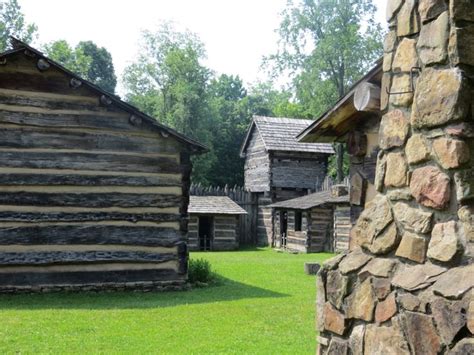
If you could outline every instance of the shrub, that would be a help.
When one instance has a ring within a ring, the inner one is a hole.
[[[215,276],[211,269],[211,265],[208,260],[200,259],[190,259],[188,267],[188,278],[190,283],[194,285],[201,286],[208,284],[214,280]]]

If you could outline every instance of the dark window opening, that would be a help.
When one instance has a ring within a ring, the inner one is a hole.
[[[302,212],[300,211],[295,211],[295,231],[301,231],[302,229]]]

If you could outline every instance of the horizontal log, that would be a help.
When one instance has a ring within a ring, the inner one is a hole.
[[[0,185],[38,185],[42,186],[57,185],[92,186],[181,186],[181,174],[134,174],[92,171],[56,170],[53,169],[41,170],[41,173],[31,169],[11,168],[0,168]]]
[[[0,287],[5,286],[29,286],[52,285],[88,285],[97,284],[118,283],[148,281],[162,281],[181,280],[185,277],[180,275],[175,270],[171,269],[124,270],[114,271],[100,271],[54,272],[29,272],[3,273],[0,267]]]
[[[0,252],[0,265],[7,265],[11,266],[16,265],[55,265],[94,263],[112,262],[117,263],[131,262],[136,263],[160,263],[178,259],[177,255],[170,253],[154,253],[131,251],[88,251],[84,252],[64,251],[59,252],[36,252],[16,253]]]
[[[26,72],[16,71],[0,71],[0,87],[7,89],[14,90],[39,91],[65,94],[83,96],[91,96],[95,94],[92,91],[84,86],[84,85],[76,89],[69,86],[71,76],[70,78],[67,74],[58,75],[58,71],[51,69],[44,73],[31,71]]]
[[[105,225],[60,225],[4,227],[0,223],[0,245],[112,245],[128,245],[158,247],[171,247],[177,245],[182,237],[180,232],[173,228],[169,228],[156,226],[127,226]]]
[[[138,132],[152,135],[152,131],[155,130],[151,125],[145,122],[140,126],[135,126],[130,124],[129,119],[130,114],[124,112],[120,117],[115,114],[111,114],[110,117],[90,113],[72,114],[56,113],[53,111],[46,113],[13,111],[15,107],[8,107],[8,110],[2,109],[0,107],[0,123],[6,123],[19,125],[27,127],[39,127],[58,128],[75,129],[79,128],[84,129],[107,130],[125,132]]]
[[[0,89],[0,104],[20,106],[25,106],[53,110],[81,110],[103,112],[108,112],[112,111],[116,112],[120,112],[118,108],[109,106],[106,108],[100,105],[100,101],[98,96],[94,97],[86,97],[66,95],[48,95],[45,93],[37,92],[32,94],[32,91],[24,91],[4,89]]]
[[[73,130],[41,130],[29,128],[16,128],[15,126],[7,128],[0,127],[0,148],[16,148],[69,149],[92,150],[99,150],[123,152],[152,153],[171,153],[178,154],[180,150],[179,144],[175,140],[162,138],[161,136],[151,137],[147,137],[123,134],[110,134],[105,131],[89,131],[85,130],[81,131]]]
[[[178,206],[181,201],[182,196],[171,194],[144,194],[122,193],[49,193],[27,192],[20,191],[16,192],[2,192],[0,187],[0,205],[17,205],[40,206],[67,206],[98,207],[169,207]]]
[[[137,213],[92,211],[84,212],[67,212],[45,211],[38,210],[37,212],[13,211],[0,211],[0,221],[9,222],[27,222],[31,223],[42,222],[70,222],[115,221],[122,221],[137,222],[141,221],[160,222],[180,221],[181,219],[180,214],[164,213],[149,213],[151,212]]]
[[[134,172],[157,173],[180,173],[182,168],[175,160],[167,157],[155,157],[136,155],[103,154],[80,152],[81,153],[73,152],[62,153],[53,151],[27,151],[29,150],[18,151],[0,150],[0,167],[6,167],[44,169],[64,169],[83,170],[118,171]]]

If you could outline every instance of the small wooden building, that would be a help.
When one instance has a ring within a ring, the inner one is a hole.
[[[14,49],[0,54],[0,292],[24,290],[143,287],[157,288],[180,287],[187,282],[187,211],[191,169],[190,156],[205,151],[203,146],[167,127],[111,94],[77,76],[24,43],[13,40]]]
[[[341,142],[345,143],[350,157],[350,181],[351,223],[355,223],[365,206],[376,194],[375,179],[377,157],[380,150],[379,145],[379,132],[381,120],[381,106],[387,105],[387,83],[390,79],[382,70],[382,59],[360,80],[356,83],[348,93],[337,102],[334,106],[305,129],[299,133],[297,138],[299,142],[306,143],[317,142],[315,143]]]
[[[347,186],[336,185],[332,191],[322,191],[293,199],[276,203],[268,206],[273,209],[274,221],[273,229],[276,248],[297,252],[307,253],[324,252],[338,252],[348,250],[349,246],[349,234],[351,226],[349,198]]]
[[[254,116],[241,149],[241,157],[245,158],[245,188],[255,195],[254,199],[258,205],[257,234],[257,244],[262,245],[273,245],[272,220],[271,209],[267,207],[269,204],[301,196],[319,190],[326,175],[329,155],[334,153],[332,145],[323,143],[311,144],[298,143],[295,136],[314,121],[308,120]]]
[[[248,213],[227,196],[190,196],[190,202],[188,210],[190,216],[188,240],[189,249],[196,251],[213,251],[236,250],[239,246],[238,225],[240,217]]]

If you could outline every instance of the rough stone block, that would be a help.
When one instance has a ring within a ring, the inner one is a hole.
[[[405,232],[399,245],[396,252],[396,256],[402,257],[419,263],[424,263],[426,256],[427,246],[428,242],[425,238],[410,232]]]
[[[343,259],[339,265],[339,271],[343,274],[347,274],[351,272],[355,271],[359,269],[369,262],[373,257],[363,252],[362,248],[358,248],[348,254],[346,258]]]
[[[355,240],[357,245],[368,246],[372,243],[373,239],[381,233],[393,220],[392,212],[389,204],[386,198],[382,195],[377,195],[373,200],[369,202],[364,210],[361,214],[357,222],[352,231]]]
[[[400,74],[393,76],[392,81],[390,99],[391,104],[397,107],[410,107],[413,101],[413,96],[411,79],[409,74]]]
[[[410,185],[410,189],[417,202],[427,207],[430,207],[436,209],[443,209],[447,207],[449,203],[451,190],[450,187],[450,177],[434,166],[427,166],[414,170],[412,175]]]
[[[431,304],[431,310],[443,343],[448,346],[451,345],[456,335],[466,324],[466,318],[464,312],[465,303],[464,305],[462,301],[449,301],[441,298],[436,298]]]
[[[387,1],[386,14],[386,18],[387,22],[390,22],[395,16],[400,9],[402,5],[404,0],[389,0]]]
[[[397,306],[396,301],[395,294],[393,291],[384,301],[378,302],[375,312],[375,321],[379,324],[389,320],[390,319],[397,313]]]
[[[393,52],[397,43],[397,36],[396,31],[389,31],[386,35],[384,41],[384,52],[387,53]]]
[[[438,280],[440,276],[447,270],[446,268],[428,263],[414,266],[407,266],[399,268],[396,273],[393,279],[392,278],[392,283],[394,286],[402,288],[408,291],[413,291],[425,288],[431,285]]]
[[[394,318],[390,326],[380,326],[373,324],[369,324],[366,328],[364,346],[365,354],[386,354],[409,355],[410,353],[408,346],[400,326],[398,319]]]
[[[472,5],[472,0],[450,0],[450,13],[453,19],[457,21],[462,20],[474,22],[474,8]]]
[[[440,15],[437,19],[424,25],[421,30],[417,45],[419,56],[423,64],[427,65],[437,63],[442,63],[446,61],[448,57],[449,26],[449,16],[447,11]]]
[[[474,338],[465,338],[461,340],[446,354],[451,355],[459,355],[474,354]]]
[[[361,324],[357,324],[359,325],[354,326],[349,339],[349,347],[351,350],[351,354],[363,354],[364,342],[365,329],[365,325]]]
[[[327,355],[347,355],[348,353],[348,342],[345,340],[333,337],[330,342],[327,352]]]
[[[403,320],[406,330],[406,332],[410,346],[414,353],[419,354],[438,354],[441,349],[441,343],[431,316],[407,311],[404,313]]]
[[[439,126],[454,121],[466,119],[469,113],[470,91],[460,70],[456,68],[450,69],[443,69],[425,68],[422,72],[417,82],[414,104],[411,119],[412,126],[415,128],[429,128]]]
[[[410,126],[409,119],[405,115],[403,111],[399,110],[394,110],[389,112],[385,115],[382,118],[380,126],[379,144],[381,149],[388,149],[401,146],[405,143],[409,130]]]
[[[401,153],[388,153],[386,160],[386,169],[385,178],[384,182],[386,187],[402,187],[407,185],[407,180],[408,166],[405,159],[404,155]]]
[[[371,285],[371,279],[367,277],[367,279],[357,286],[351,294],[345,299],[346,313],[347,318],[354,319],[361,319],[369,322],[373,320],[376,298]]]
[[[345,333],[347,325],[347,320],[345,319],[344,314],[335,309],[330,303],[326,303],[323,310],[324,314],[324,329],[332,332],[339,335],[343,335]]]
[[[436,224],[433,228],[427,254],[429,258],[442,262],[448,262],[452,260],[463,251],[463,239],[462,232],[457,222],[453,221],[448,221],[450,222]]]
[[[336,308],[341,309],[343,303],[344,297],[348,294],[349,278],[343,275],[337,270],[333,270],[328,272],[327,277],[326,288],[326,292],[328,301],[332,303]]]
[[[393,222],[390,226],[385,229],[382,233],[375,237],[370,245],[365,246],[371,253],[379,255],[381,254],[385,254],[393,250],[398,244],[400,240],[397,229],[396,224]]]
[[[416,296],[410,293],[403,293],[405,294],[398,295],[398,301],[401,307],[405,309],[406,310],[425,313],[425,309],[422,307],[422,303],[420,299]]]
[[[422,134],[415,134],[409,138],[406,145],[405,150],[406,157],[409,164],[415,164],[420,163],[425,161],[429,158],[430,154],[429,148],[428,148],[426,140]]]
[[[397,73],[403,72],[404,73],[410,73],[411,69],[418,66],[418,57],[417,53],[416,48],[417,43],[415,39],[403,38],[399,44],[393,59],[392,67],[394,72]]]
[[[467,145],[464,141],[460,140],[441,137],[433,141],[433,149],[436,156],[439,162],[443,168],[448,169],[453,168],[457,168],[463,164],[469,161],[470,157],[469,149]]]
[[[458,267],[451,269],[442,275],[436,282],[433,286],[433,292],[446,298],[453,299],[458,299],[462,297],[467,291],[474,287],[474,277],[471,276],[474,275],[474,264]]]
[[[380,258],[375,258],[370,261],[360,272],[360,274],[367,272],[371,275],[385,278],[390,276],[394,270],[398,262],[394,259],[382,258],[378,257]]]
[[[397,202],[394,206],[393,210],[395,217],[398,222],[402,224],[405,229],[414,231],[418,233],[428,233],[431,229],[431,222],[433,214],[429,212],[425,212],[419,209],[411,207],[407,203],[401,202]]]
[[[391,290],[391,283],[389,279],[387,278],[374,278],[376,277],[372,278],[372,284],[374,291],[375,294],[378,300],[382,300],[384,299],[390,294]]]
[[[416,8],[417,0],[405,0],[397,15],[397,35],[400,37],[409,36],[418,33],[420,29],[420,20],[419,15]]]
[[[316,275],[321,267],[322,266],[318,263],[310,262],[306,262],[304,265],[304,270],[307,275]]]
[[[448,9],[447,4],[445,0],[420,0],[419,7],[419,12],[421,20],[424,23],[435,18]]]

